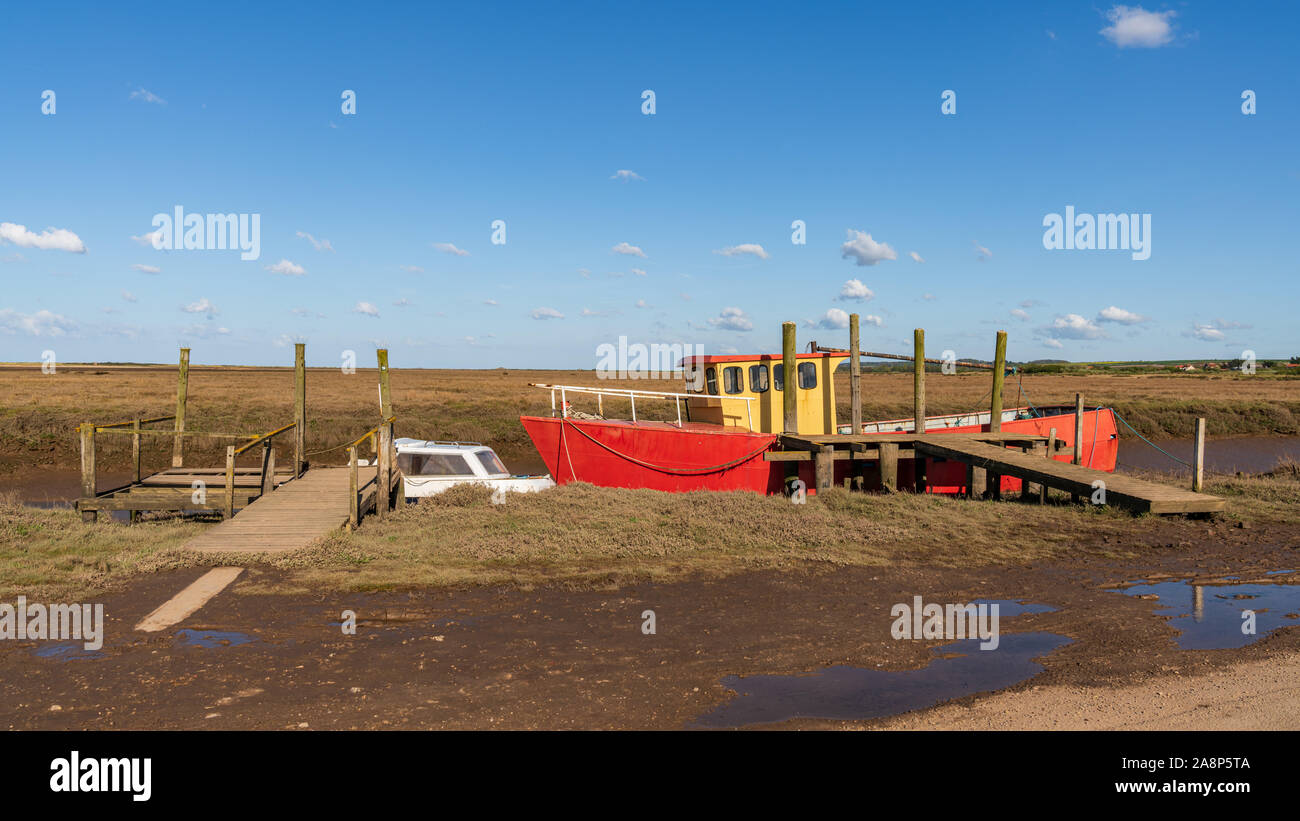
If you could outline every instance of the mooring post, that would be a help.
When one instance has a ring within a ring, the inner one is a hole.
[[[381,418],[386,420],[392,416],[389,376],[388,353],[387,349],[377,349],[379,386],[381,410]]]
[[[814,461],[816,488],[818,493],[830,489],[833,485],[834,449],[828,445],[823,445],[814,454]]]
[[[861,376],[859,315],[854,313],[850,315],[850,386],[851,408],[851,434],[858,435],[862,433],[862,417],[860,380]]]
[[[264,496],[269,494],[273,490],[274,460],[274,450],[271,440],[268,439],[263,445],[261,487],[260,493]]]
[[[231,445],[227,447],[225,475],[225,493],[223,515],[226,520],[234,516],[234,482],[235,460],[235,446]]]
[[[142,479],[141,433],[141,420],[135,419],[132,425],[132,456],[134,483],[140,483]]]
[[[999,432],[1003,406],[1003,391],[1005,375],[1007,335],[1005,331],[998,330],[996,338],[990,411],[990,432]]]
[[[889,493],[897,490],[898,482],[898,443],[883,442],[878,445],[879,453],[879,460],[882,488]]]
[[[380,518],[384,517],[389,506],[391,485],[390,480],[390,471],[391,427],[385,422],[379,426],[378,450],[376,484],[376,513]]]
[[[921,435],[925,433],[926,423],[925,369],[925,329],[914,329],[914,434]],[[926,459],[913,448],[914,487],[917,492],[924,492],[926,487]]]
[[[1074,418],[1074,437],[1072,463],[1079,466],[1082,462],[1083,418],[1083,404],[1081,394],[1077,393],[1076,396]]]
[[[295,385],[294,472],[295,478],[301,477],[306,468],[305,455],[306,407],[305,343],[295,343]]]
[[[786,321],[782,326],[782,382],[781,386],[783,407],[783,433],[798,435],[797,379],[796,340],[796,323]],[[798,478],[799,471],[797,462],[785,462],[785,488],[788,496],[794,492],[793,484]]]
[[[1198,493],[1203,491],[1203,469],[1206,423],[1205,418],[1197,418],[1195,422],[1193,472],[1192,491]]]
[[[1045,454],[1047,459],[1052,460],[1056,451],[1057,439],[1057,429],[1054,427],[1049,429],[1048,439]],[[1042,484],[1040,490],[1040,504],[1046,504],[1049,497],[1049,489],[1047,484]]]
[[[172,458],[172,467],[178,468],[183,466],[183,442],[184,438],[190,352],[190,348],[180,348],[180,354],[178,376],[177,401],[174,425],[175,434]]]
[[[358,464],[357,447],[353,445],[348,447],[349,467],[349,523],[351,529],[355,529],[359,524],[360,516],[358,490]]]
[[[95,436],[95,430],[92,423],[86,422],[80,428],[82,487],[82,502],[93,503],[96,495]],[[96,511],[83,509],[81,514],[82,522],[91,523],[96,521],[97,515]]]

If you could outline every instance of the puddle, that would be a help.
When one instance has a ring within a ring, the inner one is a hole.
[[[778,722],[794,718],[819,718],[833,720],[854,720],[884,717],[927,707],[975,693],[1002,689],[1026,680],[1044,669],[1034,660],[1072,642],[1068,637],[1048,632],[1002,633],[998,650],[979,650],[979,639],[962,640],[932,649],[937,657],[919,670],[888,671],[846,666],[831,667],[815,673],[792,675],[729,676],[721,682],[738,693],[734,698],[697,718],[695,727],[731,727]],[[962,655],[941,658],[954,652]]]
[[[1028,604],[1013,600],[987,599],[976,599],[969,602],[977,605],[998,605],[999,619],[1023,615],[1057,612],[1058,608],[1047,605],[1030,603]]]
[[[1139,583],[1125,589],[1109,591],[1132,596],[1157,596],[1160,606],[1155,613],[1169,617],[1169,624],[1180,632],[1175,641],[1181,650],[1228,649],[1246,646],[1280,627],[1300,625],[1300,585],[1276,584],[1192,584],[1186,580],[1154,583]],[[1242,615],[1245,610],[1255,611],[1255,630],[1253,634],[1242,633],[1246,622]],[[1294,571],[1275,571],[1268,575],[1289,573]]]
[[[206,648],[215,648],[241,645],[257,641],[254,637],[238,632],[206,631],[183,629],[176,633],[177,643],[182,646],[194,646]]]
[[[69,642],[49,643],[40,645],[33,651],[36,656],[43,658],[49,658],[64,662],[76,660],[95,659],[103,657],[103,653],[97,650],[86,650],[83,641],[67,641]]]

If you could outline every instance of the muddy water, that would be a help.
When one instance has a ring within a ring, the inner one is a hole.
[[[1294,570],[1273,571],[1268,575],[1281,577],[1278,583],[1255,583],[1196,584],[1186,581],[1142,583],[1115,592],[1142,598],[1157,597],[1160,606],[1155,613],[1166,618],[1178,632],[1176,642],[1181,649],[1221,649],[1243,647],[1280,628],[1300,625],[1300,587],[1284,577],[1296,575]],[[1225,582],[1235,581],[1230,577]]]
[[[1205,468],[1211,472],[1229,472],[1257,473],[1271,471],[1281,459],[1300,461],[1300,437],[1263,436],[1216,439],[1206,441]],[[1121,436],[1118,455],[1118,470],[1135,469],[1177,473],[1185,473],[1190,469],[1161,453],[1135,436]],[[1192,462],[1194,442],[1190,439],[1154,440],[1156,445],[1188,463]]]
[[[779,722],[795,718],[818,718],[834,720],[859,720],[890,716],[979,692],[999,690],[1026,680],[1044,669],[1036,660],[1071,642],[1070,638],[1045,631],[1002,635],[997,650],[981,650],[978,638],[959,641],[934,649],[936,659],[920,670],[890,671],[843,666],[832,667],[807,675],[763,675],[725,678],[723,685],[736,691],[738,696],[696,719],[696,726],[718,728]]]

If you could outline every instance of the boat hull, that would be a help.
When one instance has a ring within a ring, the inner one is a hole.
[[[812,462],[768,462],[762,454],[775,448],[777,436],[740,429],[690,423],[637,422],[524,416],[520,419],[557,485],[579,481],[606,487],[645,488],[676,492],[704,490],[783,493],[787,466],[803,480],[810,494],[816,492]],[[1115,417],[1108,407],[1084,411],[1081,464],[1105,471],[1115,470],[1118,441]],[[1059,461],[1071,461],[1075,417],[1072,412],[1005,420],[1001,424],[1002,432],[1047,435],[1053,427],[1065,448],[1055,458]],[[965,464],[933,458],[925,460],[926,491],[954,495],[965,491]],[[927,426],[927,436],[988,431],[988,424],[946,425],[938,429]],[[902,487],[915,487],[914,459],[900,459],[897,479]],[[835,461],[835,481],[838,485],[853,474],[852,461]],[[880,487],[878,470],[871,461],[863,479],[869,489]],[[1021,480],[1003,476],[1000,488],[1006,493],[1020,490]]]

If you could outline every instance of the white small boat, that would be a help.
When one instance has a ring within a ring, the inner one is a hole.
[[[505,492],[534,492],[554,487],[555,483],[549,475],[536,476],[512,475],[490,447],[474,442],[427,441],[400,437],[395,442],[397,453],[397,465],[404,478],[405,497],[413,499],[435,495],[454,485],[463,484],[476,484],[490,487],[494,492],[494,501]]]

